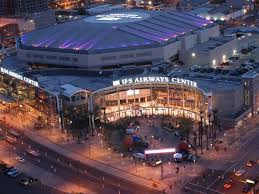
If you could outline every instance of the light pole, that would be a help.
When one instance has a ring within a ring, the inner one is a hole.
[[[163,182],[163,177],[164,179],[163,174],[163,161],[161,164],[161,169],[160,167],[161,171],[161,179]]]

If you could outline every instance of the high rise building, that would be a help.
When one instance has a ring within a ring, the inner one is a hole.
[[[47,10],[48,8],[48,0],[16,0],[16,10],[17,14],[31,14]]]

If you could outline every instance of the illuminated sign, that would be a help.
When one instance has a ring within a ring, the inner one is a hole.
[[[176,149],[174,148],[168,148],[164,149],[155,149],[145,150],[145,154],[153,154],[168,153],[175,153],[176,151]]]
[[[142,19],[142,17],[137,14],[128,14],[118,13],[114,13],[114,14],[98,15],[96,17],[97,19],[95,20],[104,21],[115,21],[123,19]]]
[[[128,84],[143,83],[170,83],[179,84],[183,84],[188,86],[197,87],[197,83],[193,81],[180,78],[175,78],[159,76],[147,76],[149,77],[145,77],[127,78],[119,80],[113,81],[113,86],[124,85]]]
[[[0,70],[2,73],[7,74],[13,77],[23,81],[34,86],[39,87],[38,82],[23,76],[14,72],[13,72],[1,67]]]
[[[92,23],[124,23],[140,21],[146,19],[150,17],[150,15],[146,13],[134,12],[128,12],[126,13],[116,13],[102,14],[85,18],[84,21]]]

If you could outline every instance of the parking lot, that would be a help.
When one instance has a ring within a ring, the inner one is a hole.
[[[228,76],[233,77],[240,76],[249,71],[255,69],[259,67],[259,63],[254,61],[251,57],[251,52],[257,47],[253,46],[250,46],[249,48],[241,50],[241,52],[232,57],[231,57],[225,62],[224,62],[216,67],[216,69],[214,68],[204,68],[197,66],[190,68],[190,71],[195,73],[202,74],[208,74],[217,76]]]

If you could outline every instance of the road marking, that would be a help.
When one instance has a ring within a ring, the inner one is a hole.
[[[231,169],[235,166],[242,160],[244,159],[249,152],[246,152],[239,160],[232,165],[226,170],[225,169],[224,173],[220,176],[213,182],[207,187],[208,189],[212,187],[219,179],[219,177],[221,177],[225,175],[229,170],[230,172],[230,168]]]
[[[215,193],[224,194],[224,193],[211,189],[204,187],[203,186],[192,183],[188,183],[191,185],[193,185],[207,190],[215,192]]]
[[[185,189],[195,191],[201,194],[208,194],[206,193],[196,189],[191,188],[186,186]]]

